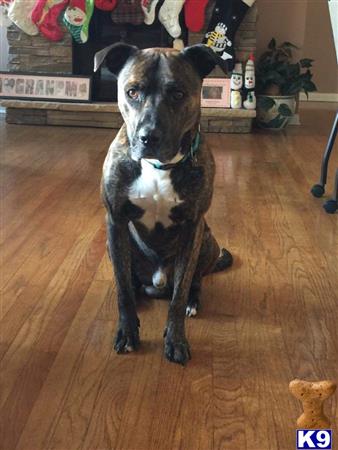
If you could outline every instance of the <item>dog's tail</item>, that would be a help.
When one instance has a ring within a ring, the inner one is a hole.
[[[214,268],[211,273],[214,273],[219,272],[224,270],[233,265],[233,258],[230,252],[224,248],[222,248],[219,256]]]

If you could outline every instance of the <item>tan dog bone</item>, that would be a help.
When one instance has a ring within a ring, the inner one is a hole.
[[[323,402],[335,392],[336,388],[336,383],[329,381],[310,382],[296,379],[290,382],[289,387],[290,390],[293,395],[302,402],[303,409],[303,413],[297,420],[297,427],[304,429],[325,429],[330,428],[330,422],[323,412]]]

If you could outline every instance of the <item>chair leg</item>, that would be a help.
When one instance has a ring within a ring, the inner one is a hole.
[[[334,186],[333,195],[331,199],[326,202],[325,203],[323,206],[326,212],[330,214],[331,214],[335,213],[338,209],[338,168],[336,171],[335,178],[335,182]]]
[[[337,135],[338,127],[338,111],[335,117],[335,119],[330,135],[326,149],[322,159],[321,170],[320,180],[318,184],[316,184],[312,187],[311,192],[314,197],[320,197],[324,194],[325,190],[325,186],[327,181],[327,177],[328,165],[333,146]]]

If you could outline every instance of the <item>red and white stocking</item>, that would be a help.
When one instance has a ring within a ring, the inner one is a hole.
[[[10,5],[8,9],[8,18],[19,28],[25,33],[29,35],[37,35],[39,31],[37,27],[33,22],[30,16],[30,14],[34,6],[36,0],[14,0]]]
[[[155,11],[159,0],[141,0],[141,5],[144,15],[144,23],[148,25],[150,25],[154,22],[155,18]]]
[[[179,22],[179,16],[185,2],[185,0],[165,0],[159,11],[159,20],[165,28],[170,35],[174,38],[178,38],[181,34],[181,28]]]
[[[12,23],[13,22],[9,19],[8,14],[9,7],[13,0],[0,0],[0,27],[9,27]]]
[[[185,22],[188,29],[192,32],[199,32],[203,28],[205,20],[205,9],[208,3],[208,0],[186,0],[184,6],[184,10]]]
[[[59,23],[59,18],[61,14],[68,4],[69,0],[37,0],[35,4],[34,8],[31,14],[31,18],[38,28],[41,34],[42,34],[48,39],[52,41],[58,41],[62,39],[64,35]]]

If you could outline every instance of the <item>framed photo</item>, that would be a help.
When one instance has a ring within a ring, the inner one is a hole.
[[[60,75],[11,72],[0,72],[0,98],[7,99],[36,100],[44,100],[68,102],[89,102],[91,99],[91,77],[84,76]]]
[[[230,79],[222,78],[206,78],[203,82],[201,94],[201,107],[217,107],[230,108]]]

